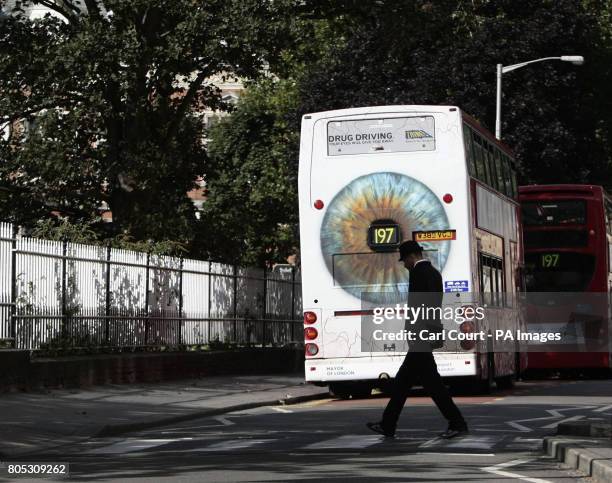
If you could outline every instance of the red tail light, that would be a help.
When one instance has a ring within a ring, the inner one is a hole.
[[[313,343],[308,343],[306,344],[305,345],[305,352],[307,356],[314,356],[319,353],[319,349],[317,345]]]
[[[317,338],[318,336],[318,332],[315,328],[311,327],[308,327],[304,329],[304,336],[306,340],[313,340]]]
[[[317,317],[315,313],[310,311],[306,311],[308,312],[304,312],[304,324],[312,324],[316,322],[317,321]]]

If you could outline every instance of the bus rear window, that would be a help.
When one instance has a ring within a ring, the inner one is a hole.
[[[521,206],[524,226],[572,225],[582,225],[586,223],[586,202],[579,200],[565,200],[561,201],[523,202]]]
[[[549,251],[551,252],[529,253],[525,255],[525,274],[526,288],[528,292],[580,292],[586,290],[594,274],[595,268],[595,256],[587,254]]]

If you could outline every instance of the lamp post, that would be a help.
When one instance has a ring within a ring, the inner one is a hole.
[[[541,58],[508,66],[504,66],[501,64],[497,64],[497,85],[496,108],[496,114],[495,133],[497,140],[501,139],[501,112],[502,80],[502,75],[506,73],[517,69],[526,66],[526,65],[549,60],[560,60],[566,62],[570,62],[576,65],[582,65],[584,62],[584,56],[561,56],[559,57],[549,57]]]

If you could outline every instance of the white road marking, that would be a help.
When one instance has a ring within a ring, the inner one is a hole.
[[[131,439],[125,440],[106,446],[95,449],[87,452],[89,454],[119,454],[128,453],[163,445],[173,442],[185,440],[191,440],[194,438],[176,438],[172,439]]]
[[[472,457],[479,456],[488,457],[492,457],[496,456],[496,454],[490,453],[461,453],[441,452],[417,452],[414,454],[419,455],[433,455],[456,456],[463,456]]]
[[[203,448],[199,448],[198,451],[230,451],[238,449],[243,449],[260,444],[272,441],[274,441],[269,439],[240,439],[238,440],[229,440],[214,444]]]
[[[419,444],[419,448],[427,448],[435,445],[441,441],[443,440],[439,437],[436,437],[425,442],[420,445]]]
[[[546,425],[547,426],[542,426],[542,429],[551,429],[557,427],[559,424],[572,421],[583,419],[585,416],[581,415],[577,415],[577,416],[572,417]]]
[[[552,483],[548,480],[536,478],[532,478],[522,475],[515,473],[504,471],[506,468],[519,465],[533,461],[535,459],[518,459],[498,464],[493,466],[481,468],[481,470],[490,473],[500,476],[516,479],[518,479],[532,483]]]
[[[529,432],[533,431],[532,429],[523,425],[522,425],[515,421],[510,421],[505,423],[507,424],[518,430],[522,432]]]
[[[593,412],[604,412],[608,410],[612,409],[612,404],[607,406],[596,408],[598,409],[594,409]]]
[[[362,449],[382,442],[383,438],[380,436],[374,435],[344,435],[339,437],[307,445],[302,449]]]
[[[542,439],[533,438],[529,438],[515,437],[514,440],[505,446],[508,449],[519,449],[528,448],[531,450],[541,449],[542,445]]]
[[[443,440],[449,442],[444,446],[447,448],[454,448],[477,449],[491,449],[495,442],[499,439],[491,436],[465,436],[460,438],[449,440]]]
[[[219,416],[212,418],[220,422],[224,425],[227,426],[231,425],[235,425],[236,424],[232,421],[223,417]]]
[[[565,417],[562,411],[578,410],[589,409],[595,408],[597,406],[574,406],[556,410],[552,409],[545,410],[550,416],[517,420],[507,422],[505,423],[523,432],[530,432],[534,430],[519,423],[526,422],[539,421],[544,420],[548,420]],[[547,426],[543,426],[542,428],[552,428],[556,426],[559,422],[555,422]],[[568,419],[560,422],[570,421],[568,420],[575,420],[572,418]]]
[[[590,406],[576,406],[565,408],[563,408],[556,411],[562,411],[576,410],[587,409],[593,409],[598,407],[596,406],[588,405]]]
[[[499,439],[499,438],[492,436],[464,436],[454,439],[445,439],[438,437],[431,439],[418,446],[419,449],[436,447],[445,448],[484,449],[491,449]]]
[[[282,413],[291,413],[294,411],[280,407],[273,406],[272,409],[275,411]]]

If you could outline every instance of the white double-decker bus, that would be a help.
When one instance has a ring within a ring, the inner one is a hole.
[[[395,375],[408,349],[405,342],[378,339],[362,329],[364,322],[377,308],[406,302],[410,274],[398,260],[398,246],[402,241],[414,239],[424,247],[425,255],[442,272],[446,300],[463,307],[475,304],[480,293],[486,294],[487,316],[477,327],[489,333],[499,326],[518,326],[520,320],[516,307],[506,294],[519,291],[522,256],[514,160],[510,151],[457,107],[412,105],[357,108],[307,114],[302,119],[299,168],[299,201],[305,349],[305,375],[308,382],[327,384],[339,396],[368,394],[374,386]],[[467,378],[489,387],[494,379],[506,382],[518,371],[517,351],[493,352],[488,341],[465,340],[447,340],[443,347],[433,352],[442,377]],[[475,332],[475,323],[443,322],[459,336]]]

